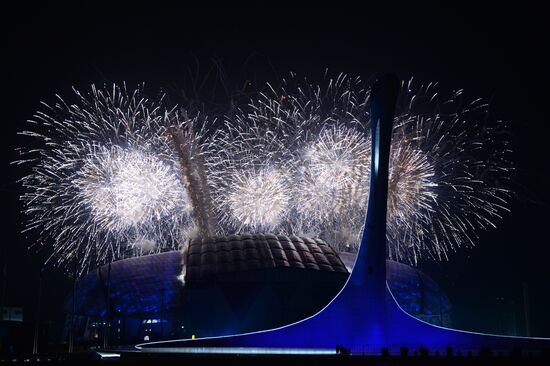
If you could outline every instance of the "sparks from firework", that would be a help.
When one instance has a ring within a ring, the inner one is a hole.
[[[37,230],[38,241],[51,242],[54,251],[48,260],[63,267],[77,260],[80,273],[101,264],[121,258],[178,248],[185,239],[182,235],[192,223],[190,212],[190,201],[185,188],[185,178],[181,175],[177,155],[173,152],[168,126],[174,123],[182,125],[188,122],[173,118],[173,111],[161,110],[160,102],[153,102],[143,97],[141,88],[128,92],[124,86],[98,89],[92,86],[92,91],[86,95],[76,91],[76,103],[69,104],[60,98],[54,106],[46,106],[47,112],[38,112],[30,122],[33,129],[22,134],[38,139],[38,147],[27,152],[27,158],[18,163],[33,163],[33,171],[21,180],[27,191],[22,197],[28,220],[26,230]]]
[[[234,222],[240,223],[239,232],[245,228],[251,231],[273,231],[280,223],[284,218],[290,204],[291,191],[285,173],[275,169],[266,168],[254,173],[246,172],[234,175],[234,180],[231,185],[233,188],[229,193],[226,200],[228,212]]]
[[[506,139],[498,138],[499,124],[494,127],[484,125],[487,106],[478,99],[461,109],[462,98],[460,90],[447,100],[439,101],[434,84],[413,88],[410,83],[404,83],[395,120],[390,165],[388,208],[388,251],[391,258],[416,264],[419,258],[447,259],[449,253],[463,246],[471,246],[478,231],[492,226],[506,209],[510,191],[501,186],[509,177],[512,168],[508,158],[509,150]],[[228,134],[221,134],[223,150],[228,148],[236,158],[222,157],[225,177],[240,166],[270,164],[278,167],[292,177],[293,190],[292,211],[287,215],[286,224],[277,226],[274,231],[301,234],[306,232],[320,236],[338,249],[357,245],[360,237],[368,195],[368,168],[370,164],[369,91],[360,80],[340,75],[324,88],[299,81],[295,87],[290,86],[295,80],[285,81],[280,89],[270,87],[246,108],[241,109],[226,122]],[[211,166],[221,166],[219,161]]]
[[[305,151],[298,155],[298,171],[295,196],[296,208],[298,214],[318,224],[331,224],[334,218],[351,209],[361,209],[364,202],[365,192],[364,187],[369,178],[370,144],[365,135],[355,129],[344,126],[331,126],[322,129],[320,133]]]
[[[177,208],[179,201],[189,205],[189,200],[183,186],[174,169],[149,153],[125,150],[116,145],[109,149],[97,148],[90,152],[77,176],[71,183],[81,188],[80,199],[91,208],[93,219],[108,230],[118,232],[156,222],[169,215]],[[184,211],[190,212],[190,207],[184,207]]]
[[[27,228],[40,230],[40,240],[51,238],[54,248],[53,257],[60,265],[78,258],[84,268],[119,258],[180,247],[185,241],[186,233],[201,231],[191,217],[186,177],[195,179],[194,193],[212,191],[213,211],[201,216],[206,223],[215,215],[219,222],[218,233],[265,230],[323,237],[338,249],[357,245],[362,230],[368,191],[369,141],[369,92],[362,82],[341,75],[323,88],[305,83],[293,89],[287,85],[276,91],[273,87],[226,119],[224,128],[220,129],[203,146],[192,130],[194,118],[178,121],[181,137],[194,143],[177,142],[181,155],[176,154],[166,126],[175,120],[157,104],[144,99],[138,90],[130,94],[125,89],[95,90],[87,96],[77,92],[78,103],[70,105],[61,100],[47,112],[35,115],[36,128],[23,134],[40,139],[42,146],[31,151],[34,171],[22,180],[28,192],[22,197],[30,219]],[[443,259],[459,247],[472,244],[477,231],[492,225],[505,209],[509,192],[497,183],[507,178],[510,168],[505,141],[495,138],[495,130],[483,126],[475,115],[486,107],[478,101],[444,114],[440,108],[458,102],[460,91],[447,101],[438,103],[433,85],[413,91],[410,84],[404,84],[394,128],[390,166],[388,210],[389,257],[413,263],[423,257]],[[201,159],[204,153],[206,171],[182,166]]]

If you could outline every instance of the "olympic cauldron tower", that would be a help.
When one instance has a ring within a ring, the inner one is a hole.
[[[550,347],[550,339],[500,336],[462,331],[435,326],[412,317],[403,311],[395,300],[386,283],[386,225],[389,160],[393,120],[400,82],[394,74],[387,74],[378,78],[372,88],[372,109],[371,113],[372,143],[371,178],[368,207],[363,234],[355,266],[345,285],[331,302],[315,315],[295,323],[275,329],[229,336],[145,343],[135,346],[143,352],[222,353],[307,354],[335,353],[345,349],[353,354],[367,349],[376,354],[386,347],[393,353],[403,347],[414,349],[422,347],[440,351],[450,347],[456,350],[477,351],[483,346],[496,350],[509,351],[514,348],[530,349],[536,351]]]

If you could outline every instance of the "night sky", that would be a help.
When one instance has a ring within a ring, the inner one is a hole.
[[[413,77],[420,82],[438,81],[442,93],[463,88],[468,99],[481,97],[490,102],[490,119],[510,121],[516,168],[513,185],[518,197],[511,202],[511,213],[498,223],[498,228],[482,233],[475,248],[454,254],[449,262],[421,263],[420,267],[443,287],[455,308],[455,322],[465,329],[497,332],[510,328],[515,310],[518,334],[524,334],[522,283],[526,283],[529,290],[532,335],[550,337],[550,241],[547,237],[550,219],[549,92],[548,19],[541,7],[475,9],[460,2],[444,9],[409,7],[372,7],[364,9],[263,9],[154,8],[157,2],[151,2],[150,8],[121,7],[117,9],[103,8],[94,3],[77,8],[31,6],[27,4],[4,14],[2,51],[2,171],[0,189],[2,199],[1,242],[2,266],[7,255],[7,282],[5,306],[23,306],[25,320],[33,321],[40,264],[47,254],[26,249],[32,242],[21,233],[23,219],[19,198],[22,189],[16,182],[27,170],[9,164],[18,157],[14,149],[23,143],[17,133],[40,106],[40,101],[53,102],[55,93],[70,98],[72,86],[85,91],[92,83],[125,82],[131,86],[146,82],[146,92],[153,94],[163,87],[174,103],[183,101],[181,90],[190,91],[190,71],[195,72],[198,63],[201,77],[206,78],[215,65],[222,65],[228,90],[239,90],[249,80],[251,89],[275,81],[293,71],[314,81],[327,69],[368,78],[377,72],[393,71],[403,78]],[[60,306],[70,287],[70,282],[56,269],[48,269],[45,275],[44,318],[54,320],[60,317]],[[229,98],[220,87],[212,96],[208,82],[196,95],[224,104]]]

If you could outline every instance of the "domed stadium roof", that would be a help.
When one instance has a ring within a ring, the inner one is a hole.
[[[284,267],[346,273],[348,272],[344,264],[335,251],[323,240],[304,237],[267,234],[243,234],[224,237],[191,240],[189,247],[186,264],[186,282],[205,280],[214,275],[222,273]]]

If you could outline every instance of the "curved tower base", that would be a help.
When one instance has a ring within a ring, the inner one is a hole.
[[[335,353],[343,349],[348,350],[353,354],[379,354],[384,347],[394,354],[404,347],[412,349],[425,348],[442,351],[449,347],[464,352],[477,352],[482,347],[507,351],[516,348],[539,350],[550,346],[550,339],[497,336],[460,331],[439,327],[423,322],[405,313],[396,302],[386,284],[386,215],[390,146],[395,104],[399,87],[398,79],[393,75],[385,75],[378,79],[372,89],[371,99],[372,113],[372,145],[371,178],[368,208],[365,223],[364,232],[355,266],[345,285],[336,297],[322,310],[315,315],[299,322],[275,329],[239,335],[191,340],[179,340],[147,343],[136,346],[143,351],[150,352],[220,353],[320,354],[325,353]],[[391,296],[391,301],[387,301],[386,296]]]

